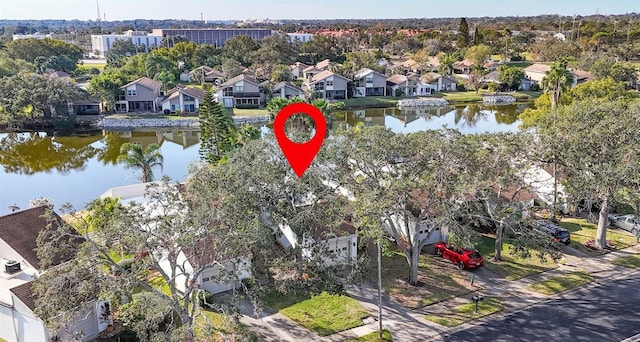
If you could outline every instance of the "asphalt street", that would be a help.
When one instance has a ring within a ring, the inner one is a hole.
[[[531,307],[465,330],[444,337],[444,341],[542,341],[546,342],[559,341],[621,341],[640,332],[640,276],[637,272],[628,277],[597,286],[583,289]]]

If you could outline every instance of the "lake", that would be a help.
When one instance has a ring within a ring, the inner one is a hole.
[[[155,170],[156,179],[167,176],[174,180],[183,180],[188,173],[190,164],[199,160],[199,131],[180,129],[124,132],[93,131],[71,136],[57,136],[49,132],[0,133],[0,215],[10,213],[10,206],[15,205],[22,209],[27,208],[30,200],[41,197],[51,198],[58,210],[62,204],[69,202],[77,209],[81,209],[90,201],[112,187],[127,185],[139,182],[139,172],[125,168],[116,162],[120,147],[124,142],[138,142],[145,147],[152,143],[158,143],[165,160],[163,170]],[[494,107],[473,104],[465,106],[403,110],[395,108],[344,111],[337,113],[338,121],[352,126],[362,121],[365,125],[384,125],[397,133],[407,133],[445,127],[456,128],[465,133],[516,131],[519,123],[516,116],[529,105],[522,104]]]

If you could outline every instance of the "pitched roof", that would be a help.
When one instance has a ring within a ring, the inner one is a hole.
[[[298,91],[302,92],[304,91],[300,88],[288,82],[279,82],[274,86],[273,90],[276,91],[282,88],[287,87],[291,88]]]
[[[40,269],[40,260],[38,259],[36,251],[37,245],[36,239],[41,231],[46,228],[49,223],[44,216],[48,208],[45,206],[42,206],[19,211],[0,217],[0,238],[18,253],[26,261],[36,269]],[[58,256],[57,260],[54,260],[54,265],[68,260],[73,256]],[[64,221],[54,212],[54,217],[61,225]]]
[[[190,73],[194,73],[201,72],[201,70],[204,70],[205,73],[209,72],[215,69],[209,66],[203,65],[202,66],[195,68],[194,69],[190,71]]]
[[[453,62],[453,66],[456,67],[472,67],[474,64],[474,62],[468,59],[463,59],[465,60]]]
[[[255,79],[250,76],[243,73],[228,80],[220,85],[218,88],[222,88],[230,86],[240,81],[246,81],[252,83],[253,83],[257,86],[260,86],[259,85]]]
[[[174,88],[168,91],[168,95],[162,102],[173,99],[179,97],[180,93],[193,97],[199,100],[203,100],[206,94],[205,90],[195,87],[186,87],[180,84]]]
[[[382,76],[385,76],[376,71],[368,68],[364,68],[357,71],[354,77],[354,79],[361,79],[365,77],[367,75],[371,73],[375,73]]]
[[[523,69],[526,72],[545,73],[549,71],[551,68],[551,66],[546,64],[539,63],[535,63]]]
[[[327,78],[331,76],[335,76],[348,80],[346,77],[342,76],[328,70],[325,70],[313,76],[311,83],[314,83],[322,80]]]
[[[141,77],[121,87],[121,88],[125,88],[132,85],[137,84],[138,84],[149,89],[154,90],[159,89],[162,85],[162,83],[158,81],[151,79],[147,77]]]
[[[590,80],[592,78],[592,74],[590,72],[582,70],[573,70],[572,72],[576,77],[576,81]]]
[[[295,63],[290,65],[289,68],[292,69],[296,68],[297,67],[302,67],[303,69],[304,71],[304,69],[309,67],[309,66],[303,63],[299,62],[295,62]]]
[[[50,77],[59,78],[63,78],[70,77],[70,74],[67,73],[63,71],[54,71],[48,74]]]
[[[224,77],[224,73],[223,72],[216,69],[211,69],[213,70],[208,71],[205,73],[205,77],[223,78]]]
[[[32,283],[31,281],[12,288],[9,290],[28,307],[33,311],[36,307],[35,302],[35,297],[32,291]]]
[[[389,82],[397,85],[403,83],[407,81],[407,77],[403,75],[397,74],[393,74],[395,75],[392,75],[387,78],[387,82]]]
[[[329,59],[326,59],[321,61],[316,64],[316,68],[321,69],[325,69],[329,67],[331,63]]]
[[[314,71],[312,70],[320,71],[319,69],[314,66],[310,66],[308,67],[304,69],[303,68],[303,72],[308,73],[306,72]]]

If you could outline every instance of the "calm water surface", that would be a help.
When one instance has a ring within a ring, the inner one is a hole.
[[[156,169],[154,173],[157,179],[165,175],[180,182],[188,173],[189,165],[199,160],[199,132],[186,130],[160,130],[145,132],[115,132],[99,131],[73,136],[58,136],[41,132],[15,133],[0,133],[0,215],[10,213],[9,206],[15,205],[26,209],[30,200],[40,197],[52,198],[56,208],[69,201],[76,209],[81,209],[90,201],[112,187],[127,185],[139,182],[139,172],[117,165],[116,160],[121,145],[126,142],[137,142],[145,146],[152,143],[159,143],[164,159],[163,170]],[[518,125],[517,116],[527,104],[494,107],[485,107],[481,105],[472,105],[457,107],[431,108],[416,110],[400,110],[396,108],[348,111],[337,113],[338,121],[351,125],[363,122],[367,125],[383,125],[398,133],[406,133],[445,127],[456,128],[465,133],[516,131]]]

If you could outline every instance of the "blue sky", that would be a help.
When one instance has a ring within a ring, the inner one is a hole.
[[[428,0],[383,1],[377,0],[137,0],[99,0],[100,10],[108,20],[137,19],[199,19],[202,12],[205,19],[214,20],[245,19],[249,18],[298,19],[312,18],[323,19],[348,18],[414,18],[499,16],[513,15],[524,16],[543,14],[584,15],[597,13],[604,14],[621,14],[633,12],[640,8],[640,3],[636,0],[455,0],[438,1]],[[0,19],[95,19],[97,15],[95,0],[0,0]]]

